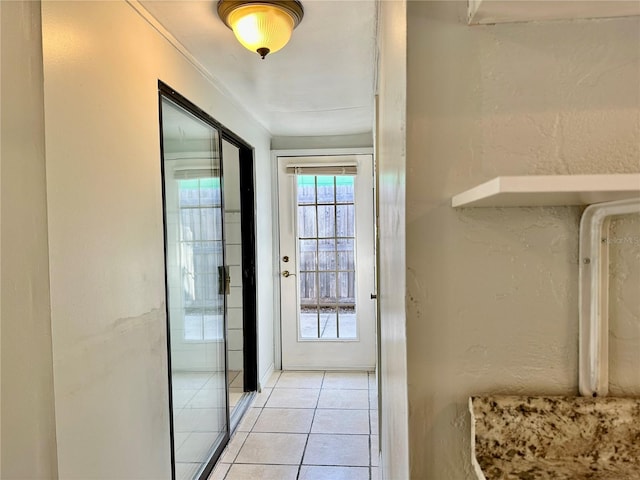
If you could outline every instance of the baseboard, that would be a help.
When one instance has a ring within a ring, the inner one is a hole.
[[[272,363],[269,367],[266,372],[259,380],[258,388],[258,392],[262,392],[262,386],[266,384],[271,376],[274,372],[274,364]]]

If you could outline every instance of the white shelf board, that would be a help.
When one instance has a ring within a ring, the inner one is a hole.
[[[636,0],[607,0],[603,1],[585,0],[560,1],[552,0],[542,1],[538,0],[470,0],[468,7],[468,24],[489,24],[519,22],[542,21],[619,17],[640,15],[640,3]]]
[[[584,205],[640,197],[640,173],[628,174],[574,175],[516,176],[501,176],[467,190],[452,197],[452,207],[507,207]]]

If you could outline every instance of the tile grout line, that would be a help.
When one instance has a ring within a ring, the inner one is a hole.
[[[297,433],[295,432],[255,432],[255,428],[261,415],[269,408],[281,408],[295,410],[313,410],[313,414],[308,433],[306,433],[306,438],[300,461],[297,466],[296,480],[300,480],[301,476],[304,459],[317,413],[322,410],[361,411],[366,410],[361,408],[356,409],[350,408],[333,408],[325,409],[319,408],[320,398],[323,390],[367,390],[367,417],[368,423],[367,434],[347,433],[324,433],[327,435],[346,435],[357,436],[368,435],[368,466],[367,471],[369,480],[373,480],[373,474],[372,455],[371,450],[373,433],[371,423],[372,419],[371,404],[371,389],[369,381],[369,372],[367,372],[367,389],[341,388],[324,388],[328,385],[325,384],[327,371],[323,371],[320,387],[318,390],[318,397],[312,409],[296,407],[266,407],[276,387],[280,389],[277,385],[282,376],[282,371],[261,407],[251,407],[259,410],[256,420],[248,431],[246,431],[247,435],[240,446],[237,453],[229,465],[229,469],[225,473],[223,479],[230,479],[229,473],[233,465],[261,465],[253,463],[240,463],[236,461],[249,436],[254,433],[276,434],[289,433]],[[358,465],[344,465],[308,464],[312,466],[322,467],[361,468],[364,466]],[[263,465],[295,466],[295,464],[265,464]]]
[[[260,413],[259,413],[255,423],[247,433],[247,435],[244,440],[240,446],[237,453],[229,464],[230,465],[224,476],[222,480],[224,480],[228,477],[229,471],[230,473],[232,466],[237,462],[235,462],[241,450],[249,436],[252,432],[258,419],[270,397],[273,392],[275,385],[271,389],[264,403],[261,407],[257,407],[260,409]],[[238,430],[234,433],[234,438],[239,433],[245,433]],[[252,403],[249,408],[254,408],[253,403],[255,403],[255,398]],[[226,447],[228,449],[231,442],[230,440]],[[278,378],[279,380],[279,375]]]
[[[311,433],[315,419],[315,416],[318,409],[319,400],[322,390],[326,373],[326,371],[323,371],[322,381],[321,382],[317,400],[315,406],[313,410],[313,414],[312,419],[307,436],[298,468],[297,474],[296,476],[296,480],[300,480],[301,471],[308,444],[309,442]]]

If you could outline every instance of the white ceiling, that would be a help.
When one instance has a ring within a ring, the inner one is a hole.
[[[241,103],[275,136],[315,136],[356,134],[371,132],[373,123],[373,105],[375,60],[376,0],[303,0],[305,14],[287,46],[263,60],[256,54],[244,49],[218,17],[215,0],[176,1],[142,0],[141,4],[156,19]]]

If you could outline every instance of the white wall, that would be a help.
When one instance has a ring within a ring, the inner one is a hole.
[[[57,477],[49,290],[45,168],[45,152],[41,23],[39,2],[1,2],[1,138],[0,162],[2,173],[0,188],[0,213],[2,221],[0,229],[0,296],[1,300],[0,327],[2,331],[1,358],[1,462],[0,479],[53,479]]]
[[[48,207],[56,413],[60,478],[168,479],[170,463],[162,214],[157,80],[163,80],[255,147],[256,178],[269,178],[269,133],[225,96],[126,2],[44,2],[43,17]],[[272,329],[270,181],[257,183],[258,226],[258,256],[260,372],[265,372],[273,362]]]
[[[408,2],[407,183],[407,320],[411,462],[411,479],[458,480],[474,478],[471,470],[467,397],[473,394],[577,394],[578,322],[578,224],[581,208],[451,209],[450,196],[496,175],[640,172],[640,67],[639,18],[466,27],[466,2]],[[629,392],[632,378],[637,382],[639,316],[637,300],[638,276],[619,272],[616,298],[624,297],[626,307],[637,309],[627,315],[620,335],[634,339],[636,355],[620,354],[613,357],[614,378],[623,379]],[[625,234],[637,237],[640,223],[636,222]],[[637,246],[624,259],[638,261]]]
[[[382,1],[380,5],[379,18],[380,26],[378,42],[379,51],[378,80],[378,92],[379,98],[376,141],[379,208],[379,283],[378,288],[380,327],[380,346],[381,354],[378,369],[381,380],[380,390],[381,410],[381,478],[388,480],[409,479],[409,462],[406,345],[407,341],[405,303],[405,270],[406,266],[405,233],[406,156],[405,145],[406,119],[406,1]]]

